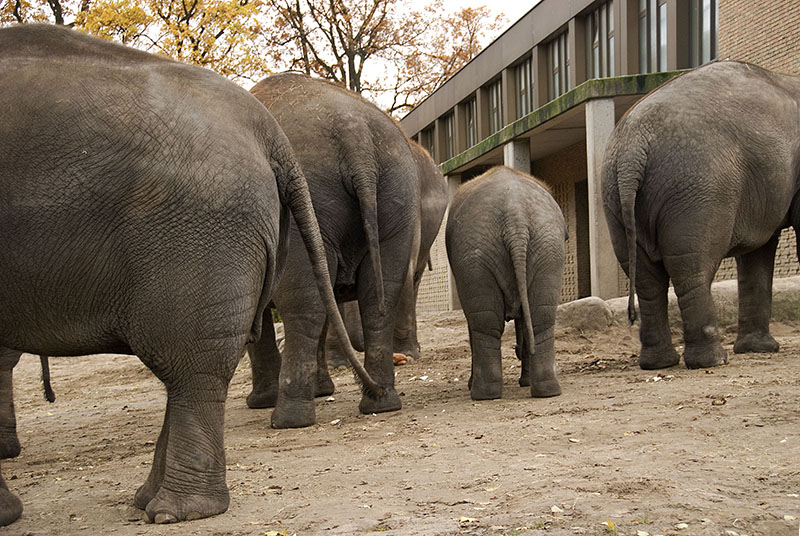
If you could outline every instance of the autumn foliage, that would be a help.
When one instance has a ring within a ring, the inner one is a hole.
[[[67,24],[87,33],[212,69],[233,80],[254,82],[273,72],[295,70],[330,80],[363,94],[393,113],[402,114],[437,88],[481,49],[487,37],[495,35],[504,19],[492,19],[488,7],[465,8],[447,14],[438,0],[421,9],[414,9],[406,0],[7,0],[0,6],[0,25],[35,22]]]

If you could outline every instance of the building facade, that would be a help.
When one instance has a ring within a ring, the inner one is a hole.
[[[438,89],[400,121],[407,134],[429,150],[447,177],[452,190],[495,165],[505,165],[532,174],[549,185],[564,214],[569,227],[562,302],[591,295],[608,298],[627,294],[627,280],[613,254],[603,214],[599,184],[599,171],[603,150],[617,120],[644,95],[680,72],[719,58],[749,61],[776,71],[800,75],[800,0],[542,0]],[[444,224],[432,251],[433,270],[423,277],[418,304],[419,311],[440,311],[459,307],[444,248]],[[783,234],[776,267],[776,276],[800,273],[794,249],[794,231],[788,230]],[[728,258],[720,269],[717,279],[735,278],[735,262]]]

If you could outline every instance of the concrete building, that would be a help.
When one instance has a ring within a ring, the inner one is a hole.
[[[441,167],[454,191],[460,184],[496,165],[503,164],[532,174],[549,185],[567,220],[571,237],[568,242],[562,297],[563,302],[591,295],[608,298],[627,294],[627,279],[616,261],[608,236],[600,198],[599,169],[605,145],[616,121],[641,97],[682,71],[719,58],[746,60],[780,72],[800,75],[800,0],[543,0],[402,119],[401,125],[411,137],[428,149]],[[459,307],[446,261],[443,226],[432,252],[434,271],[424,275],[417,308],[421,311],[440,311]],[[776,276],[798,274],[793,231],[785,231],[777,259]],[[717,279],[735,278],[735,264],[731,258],[722,265]]]

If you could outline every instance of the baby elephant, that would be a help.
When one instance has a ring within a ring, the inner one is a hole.
[[[522,363],[520,386],[530,386],[532,397],[559,396],[561,388],[557,379],[554,352],[554,323],[561,290],[567,232],[563,214],[546,187],[529,176],[506,167],[497,167],[461,186],[452,201],[446,229],[446,247],[462,307],[468,323],[472,360],[472,370],[469,384],[472,400],[499,399],[502,393],[501,337],[505,321],[514,319],[516,332],[516,352]]]

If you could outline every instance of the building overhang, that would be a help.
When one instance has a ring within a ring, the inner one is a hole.
[[[462,173],[478,166],[484,167],[502,165],[504,161],[503,146],[512,141],[529,140],[531,160],[539,159],[585,139],[585,104],[592,99],[611,98],[615,103],[615,115],[617,120],[644,95],[685,71],[681,70],[595,79],[591,79],[510,124],[463,152],[439,165],[445,175]]]

